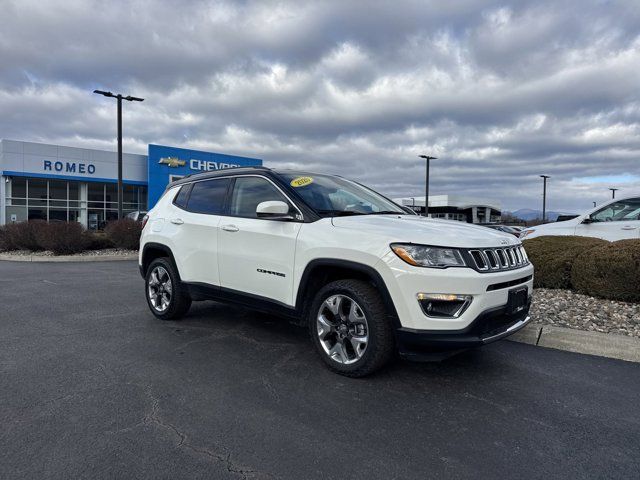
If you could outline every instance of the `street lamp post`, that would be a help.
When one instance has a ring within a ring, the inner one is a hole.
[[[123,191],[122,168],[122,100],[143,102],[145,100],[142,98],[130,96],[124,96],[120,94],[114,94],[111,92],[98,90],[94,90],[93,93],[99,94],[108,97],[117,98],[117,133],[118,177],[117,192],[118,214],[118,219],[122,219],[123,209]]]
[[[429,179],[430,167],[430,160],[434,160],[438,158],[436,157],[425,155],[419,155],[419,157],[426,160],[426,174],[425,197],[425,217],[428,217],[428,207],[429,187],[429,183],[430,177]]]
[[[612,193],[612,199],[615,199],[615,192],[620,189],[616,188],[609,188],[609,189]]]
[[[546,193],[547,179],[551,177],[547,175],[540,175],[541,178],[543,178],[543,208],[542,217],[543,223],[546,223]]]

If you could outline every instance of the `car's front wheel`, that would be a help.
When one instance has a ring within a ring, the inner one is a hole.
[[[309,313],[309,328],[312,340],[323,361],[332,370],[343,375],[354,377],[365,376],[381,368],[393,357],[395,347],[392,326],[387,318],[384,305],[376,288],[368,283],[360,280],[339,280],[330,283],[323,287],[314,298]]]
[[[185,286],[182,284],[175,268],[170,260],[166,258],[158,258],[149,265],[145,279],[146,298],[150,309],[157,318],[164,320],[175,320],[181,318],[189,309],[191,305],[191,299]]]

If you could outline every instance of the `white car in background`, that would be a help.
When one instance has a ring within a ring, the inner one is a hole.
[[[627,239],[640,239],[640,196],[612,200],[570,220],[541,225],[523,230],[520,235],[520,239],[528,239],[543,236],[578,236],[593,237],[611,241]]]

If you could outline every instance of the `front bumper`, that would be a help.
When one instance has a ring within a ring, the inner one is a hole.
[[[431,331],[419,330],[403,327],[396,329],[396,338],[400,355],[408,359],[417,361],[440,360],[467,349],[488,344],[506,337],[518,331],[529,323],[530,319],[528,314],[531,302],[531,296],[525,309],[515,314],[507,314],[507,305],[486,310],[476,317],[465,329],[450,331],[441,330]]]
[[[435,269],[410,266],[392,252],[382,258],[377,267],[387,287],[395,308],[398,320],[398,327],[410,330],[452,332],[462,332],[467,330],[474,321],[486,311],[506,306],[509,298],[509,291],[514,288],[526,285],[530,296],[533,290],[533,266],[529,264],[517,269],[487,273],[480,273],[470,268],[457,268]],[[456,318],[432,316],[426,315],[418,299],[419,294],[453,294],[473,297],[470,305]]]

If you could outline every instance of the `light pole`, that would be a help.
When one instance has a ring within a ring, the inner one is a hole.
[[[609,188],[609,189],[612,193],[612,199],[615,199],[615,192],[620,189],[616,188]]]
[[[127,96],[125,97],[120,94],[114,94],[111,92],[98,90],[94,90],[93,93],[99,94],[108,97],[117,98],[117,138],[118,160],[118,177],[117,192],[118,214],[118,219],[122,219],[123,201],[122,203],[123,195],[122,164],[122,100],[143,102],[145,100],[139,97]]]
[[[425,217],[428,217],[428,207],[429,187],[429,180],[430,164],[430,160],[434,160],[438,158],[436,157],[425,155],[419,155],[419,157],[426,160],[426,174],[425,197]]]
[[[597,206],[595,201],[591,202],[593,203],[593,207],[595,208]]]
[[[546,223],[546,191],[547,179],[551,177],[547,175],[540,175],[541,178],[543,178],[543,208],[542,217],[543,223]]]

